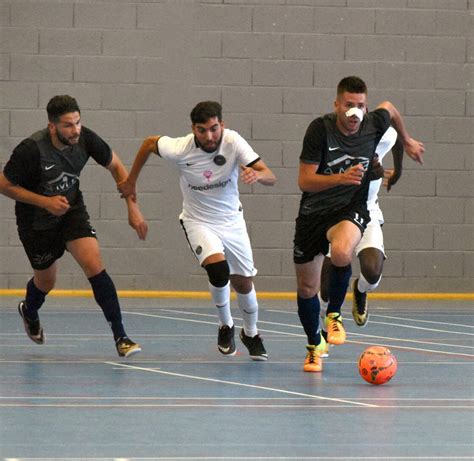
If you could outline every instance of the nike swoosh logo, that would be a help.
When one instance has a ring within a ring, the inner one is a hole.
[[[329,147],[329,151],[333,151],[341,148],[339,147]]]
[[[44,167],[45,171],[47,171],[51,169],[56,165],[54,164],[52,165],[46,166]]]
[[[219,346],[219,349],[224,353],[225,353],[229,352],[230,348],[231,347],[225,347]]]
[[[193,163],[186,163],[186,166],[192,166],[195,164]]]

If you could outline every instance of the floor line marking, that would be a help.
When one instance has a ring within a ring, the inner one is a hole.
[[[453,344],[434,342],[417,340],[412,339],[396,338],[388,337],[384,336],[370,335],[354,332],[347,332],[351,335],[392,340],[395,341],[402,341],[414,343],[427,344],[441,346],[461,348],[474,349],[474,346],[470,346]],[[274,322],[259,320],[259,324],[267,324],[272,325],[283,326],[300,329],[302,328],[301,325],[295,325],[286,323]],[[201,316],[216,317],[210,314],[194,313],[195,312],[178,311],[179,313],[186,314]],[[238,317],[233,318],[237,320],[243,320]],[[165,311],[169,311],[164,309],[163,309]]]
[[[148,403],[140,404],[122,404],[118,403],[112,404],[93,404],[87,403],[75,404],[69,403],[55,404],[51,403],[29,404],[13,403],[11,404],[0,404],[0,408],[187,408],[219,408],[274,409],[308,409],[312,408],[335,409],[341,409],[354,408],[354,404],[313,404],[307,403],[298,405],[296,404],[281,405],[273,404],[264,404],[260,405],[254,404],[188,404],[184,403],[178,404],[152,404]],[[365,409],[369,406],[375,407],[379,409],[388,409],[386,408],[410,410],[408,409],[425,410],[474,410],[474,406],[462,405],[376,405],[362,404],[356,408]]]
[[[474,354],[468,354],[460,352],[455,352],[443,351],[419,348],[390,344],[376,344],[389,347],[414,351],[425,352],[448,355],[460,356],[473,358]],[[139,315],[158,318],[162,318],[196,323],[209,324],[215,325],[215,322],[208,322],[199,320],[187,319],[179,317],[175,317],[163,316],[155,314],[134,313],[128,312],[133,315]],[[278,334],[288,336],[292,336],[305,338],[307,335],[296,333],[278,331],[259,328],[259,331]],[[376,345],[372,342],[366,342],[350,340],[346,340],[346,343]],[[385,337],[378,336],[377,339],[385,339]],[[455,345],[449,345],[449,347],[458,347]],[[412,342],[409,339],[403,341]],[[401,339],[394,338],[393,340],[399,340]],[[374,335],[369,337],[375,337]]]
[[[424,330],[428,331],[445,333],[452,334],[461,335],[474,336],[474,333],[454,331],[429,328],[401,324],[385,322],[372,321],[369,323],[376,324],[394,326],[411,329]],[[287,314],[296,315],[296,312],[286,311],[279,311],[271,310],[271,312],[283,312]],[[348,319],[351,320],[353,319]]]
[[[360,403],[348,400],[332,398],[309,394],[296,392],[283,389],[274,388],[243,383],[233,381],[221,380],[217,379],[184,374],[153,369],[114,362],[104,362],[107,364],[125,368],[133,369],[141,371],[149,372],[185,378],[217,383],[262,390],[298,396],[307,397],[312,399],[343,403],[369,407],[377,407],[377,405]]]

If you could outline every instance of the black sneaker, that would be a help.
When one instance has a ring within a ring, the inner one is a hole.
[[[353,292],[353,302],[352,313],[354,320],[357,325],[362,327],[366,326],[369,318],[367,297],[367,293],[363,293],[359,291],[357,287],[358,279],[355,279],[352,286]]]
[[[236,354],[236,348],[235,344],[234,335],[235,330],[234,326],[230,327],[227,325],[223,325],[225,326],[220,327],[218,333],[218,340],[217,345],[218,349],[222,354],[232,356]]]
[[[252,360],[259,361],[265,361],[269,358],[263,345],[262,339],[259,334],[258,334],[253,337],[246,336],[243,328],[240,333],[240,338],[243,343],[249,351],[250,357]]]
[[[117,339],[116,343],[116,347],[119,357],[129,357],[137,353],[141,352],[141,348],[140,345],[134,342],[129,338],[125,336]]]
[[[36,320],[31,320],[27,318],[25,313],[26,305],[24,300],[18,304],[18,311],[23,321],[25,331],[29,338],[34,342],[38,344],[44,344],[44,336],[43,329],[40,324],[39,318]]]

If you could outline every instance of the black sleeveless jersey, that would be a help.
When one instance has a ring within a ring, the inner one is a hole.
[[[65,196],[72,208],[78,200],[83,200],[79,187],[79,175],[90,157],[103,166],[107,166],[112,158],[112,150],[106,142],[91,130],[83,126],[78,144],[60,150],[53,146],[48,129],[40,130],[21,142],[14,150],[4,169],[4,175],[12,183],[36,193],[47,196],[61,195]],[[19,228],[48,229],[61,222],[61,218],[53,215],[41,208],[16,201],[15,210]]]
[[[361,186],[341,185],[319,192],[303,192],[300,203],[299,214],[304,215],[315,213],[322,215],[344,208],[354,203],[362,205],[366,202],[370,180],[369,175],[376,146],[384,133],[390,125],[390,114],[384,109],[378,109],[365,115],[358,132],[353,135],[346,136],[341,133],[336,126],[336,113],[330,113],[316,119],[309,125],[304,138],[300,162],[319,165],[316,174],[330,175],[341,173],[359,163],[367,168]]]

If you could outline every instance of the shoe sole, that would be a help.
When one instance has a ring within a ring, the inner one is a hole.
[[[250,354],[250,359],[254,361],[266,361],[268,360],[268,356],[251,356]]]
[[[340,340],[336,340],[332,339],[332,340],[328,337],[327,343],[328,342],[329,344],[336,345],[341,345],[345,343],[346,339]]]
[[[21,306],[24,304],[22,303],[21,302],[18,306],[18,311],[24,325],[25,332],[30,339],[35,343],[41,345],[45,342],[43,329],[44,328],[40,327],[40,333],[39,337],[37,336],[33,336],[29,333],[28,328],[28,324],[25,318],[24,317]]]
[[[129,351],[125,354],[118,353],[120,357],[128,358],[136,354],[141,352],[143,350],[139,347]]]
[[[309,373],[316,373],[321,372],[323,371],[322,367],[319,369],[307,369],[303,368],[303,371]]]
[[[231,356],[235,356],[237,352],[236,348],[233,352],[226,352],[222,350],[218,345],[217,347],[218,350],[222,355],[230,357]]]

